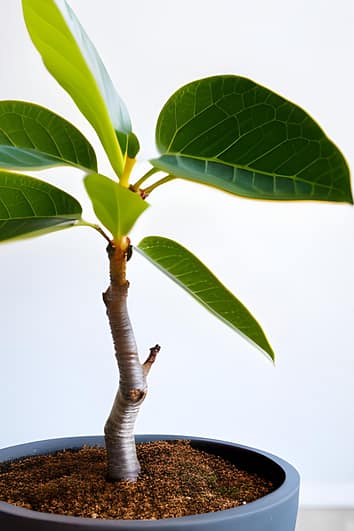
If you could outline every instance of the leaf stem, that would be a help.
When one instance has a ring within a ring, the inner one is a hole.
[[[124,172],[120,178],[120,184],[125,187],[129,187],[129,178],[132,170],[136,162],[136,159],[132,159],[127,156],[124,168]]]
[[[153,167],[136,182],[132,187],[135,191],[138,191],[142,183],[144,182],[153,175],[162,170],[156,169],[158,168]]]
[[[112,242],[112,240],[98,224],[94,224],[86,221],[85,220],[81,220],[76,223],[76,226],[81,226],[90,227],[94,229],[105,238],[106,241],[111,244]]]
[[[176,177],[169,175],[167,175],[167,176],[159,180],[153,184],[143,190],[145,197],[146,197],[156,188],[170,181],[175,179]]]

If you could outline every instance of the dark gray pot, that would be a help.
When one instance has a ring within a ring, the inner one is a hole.
[[[137,436],[137,442],[158,440],[189,439],[194,447],[222,456],[248,470],[258,472],[272,480],[278,487],[274,492],[256,501],[244,506],[217,512],[186,517],[163,519],[157,521],[119,520],[100,520],[49,514],[36,512],[0,502],[0,531],[100,531],[107,530],[130,531],[281,531],[294,531],[298,506],[299,476],[296,470],[286,462],[274,456],[261,451],[231,443],[190,437],[155,435]],[[0,450],[0,462],[11,460],[26,456],[45,454],[68,448],[79,448],[85,445],[104,445],[103,436],[88,436],[48,440],[20,445]]]

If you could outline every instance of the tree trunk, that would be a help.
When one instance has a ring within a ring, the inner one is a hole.
[[[119,371],[120,378],[118,391],[110,414],[105,426],[105,438],[108,462],[107,478],[111,480],[119,480],[136,481],[141,468],[137,459],[133,429],[137,415],[147,392],[147,375],[160,347],[157,345],[150,350],[150,355],[144,364],[140,364],[136,343],[127,308],[127,299],[129,287],[129,283],[126,278],[126,265],[129,248],[129,239],[125,238],[119,242],[111,242],[107,249],[110,262],[110,286],[103,295],[112,334]]]

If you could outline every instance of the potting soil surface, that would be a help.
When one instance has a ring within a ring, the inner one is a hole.
[[[188,441],[159,441],[139,444],[137,448],[138,456],[141,466],[141,473],[136,483],[122,481],[113,483],[106,481],[105,474],[106,466],[104,449],[97,447],[84,447],[79,450],[66,450],[43,456],[37,456],[0,464],[0,500],[36,511],[92,518],[111,519],[157,519],[184,516],[227,509],[251,502],[271,492],[274,488],[271,482],[255,474],[240,470],[230,463],[219,457],[191,447]]]

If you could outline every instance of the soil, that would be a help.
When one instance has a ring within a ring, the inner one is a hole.
[[[84,447],[79,450],[67,450],[44,456],[35,456],[0,464],[0,500],[37,511],[85,517],[108,519],[155,519],[184,516],[201,513],[218,511],[249,503],[273,491],[275,487],[267,480],[254,474],[240,470],[230,463],[217,456],[192,448],[187,441],[158,441],[138,444],[138,455],[142,469],[137,483],[121,482],[112,483],[105,480],[105,449],[97,447]]]

